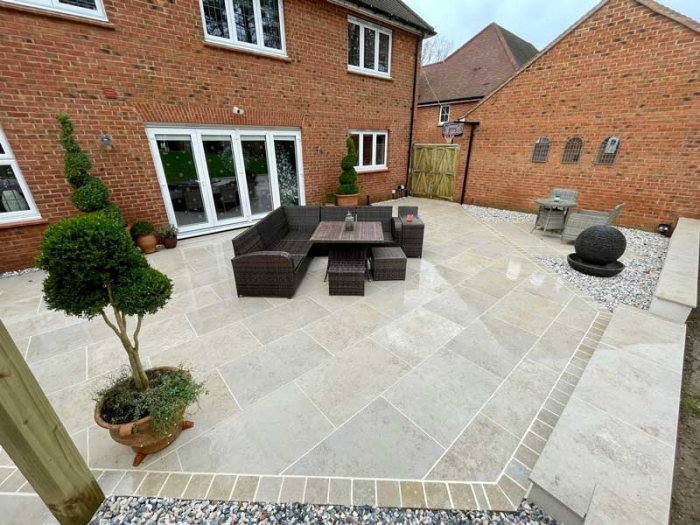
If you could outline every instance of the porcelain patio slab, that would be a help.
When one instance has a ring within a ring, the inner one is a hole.
[[[463,286],[458,286],[453,289],[449,289],[433,300],[425,304],[424,308],[431,311],[463,327],[467,326],[495,303],[496,299],[490,296]]]
[[[402,317],[393,321],[373,335],[373,340],[399,357],[413,367],[436,351],[461,331],[461,326],[443,317],[421,307],[414,310]]]
[[[152,315],[144,316],[144,324],[150,324],[158,322],[168,318],[184,314],[215,303],[220,301],[219,296],[208,286],[206,286],[173,295],[164,308]]]
[[[448,349],[464,357],[501,378],[505,378],[538,339],[535,335],[487,314],[473,323],[445,345]]]
[[[439,458],[443,451],[441,447],[383,399],[378,399],[336,431],[283,473],[293,475],[316,475],[340,477],[391,478],[415,479],[422,478],[435,461]]]
[[[464,281],[463,285],[491,296],[499,299],[503,297],[515,288],[526,277],[520,276],[511,279],[503,270],[495,270],[490,267],[479,272],[475,276]]]
[[[408,281],[399,282],[394,286],[380,291],[363,300],[381,312],[393,318],[400,318],[433,299],[439,295],[436,291],[428,289],[421,289],[415,281],[407,280]]]
[[[562,324],[557,321],[546,331],[528,354],[528,358],[560,374],[565,369],[585,334],[585,332]]]
[[[330,314],[328,310],[308,298],[302,297],[248,318],[242,322],[260,342],[265,344],[275,340],[315,321]]]
[[[565,308],[557,319],[557,322],[586,332],[598,314],[597,310],[578,297],[575,297]]]
[[[298,330],[219,368],[221,374],[239,403],[244,408],[252,404],[271,392],[297,378],[326,360],[332,357],[328,352],[304,332]]]
[[[30,366],[32,372],[46,394],[49,394],[66,387],[87,380],[87,360],[85,348],[79,348],[79,349],[59,354],[37,362],[32,363]]]
[[[389,389],[384,395],[386,399],[430,435],[445,448],[449,447],[500,384],[502,379],[447,350],[440,350]]]
[[[662,319],[643,311],[630,307],[622,306],[617,308],[614,315],[601,339],[601,343],[626,351],[656,363],[678,373],[682,373],[683,367],[683,353],[685,334],[685,326]]]
[[[517,436],[524,435],[556,381],[558,374],[543,366],[526,359],[517,366],[496,393],[485,406],[483,410],[484,414]]]
[[[228,324],[232,324],[245,318],[256,314],[271,308],[272,304],[264,298],[256,297],[242,297],[244,298],[233,297],[190,312],[186,314],[187,318],[198,335],[202,335],[222,327]]]
[[[677,426],[681,383],[681,375],[626,352],[601,346],[596,351],[574,393],[576,397],[591,404],[657,438],[671,445],[676,443]]]
[[[427,475],[426,479],[445,481],[458,481],[462,480],[495,482],[518,445],[519,439],[492,421],[479,413]]]
[[[326,360],[313,370],[307,373],[297,380],[297,384],[311,399],[324,414],[337,426],[346,421],[411,369],[408,365],[371,340],[365,340],[345,351],[337,357]]]
[[[389,322],[392,319],[361,301],[309,325],[303,330],[333,354],[337,354],[363,339]]]
[[[441,261],[441,264],[449,268],[473,275],[490,266],[494,263],[494,259],[478,255],[472,252],[464,252],[456,256]]]
[[[232,361],[262,346],[259,342],[241,322],[229,325],[182,344],[150,356],[153,367],[176,364],[190,370],[195,375],[206,373],[213,369]]]
[[[489,314],[535,334],[540,335],[545,331],[563,309],[562,305],[531,294],[515,290],[508,295],[490,310]]]
[[[563,285],[560,281],[549,276],[542,272],[535,272],[518,287],[518,291],[523,291],[543,298],[565,306],[574,297],[574,293]]]
[[[193,269],[188,273],[179,274],[172,277],[174,293],[179,293],[191,290],[233,277],[232,267],[229,262],[220,261],[222,263],[206,271],[202,271],[198,272]]]
[[[531,480],[580,516],[584,516],[591,500],[596,483],[614,487],[620,496],[631,501],[641,511],[646,511],[652,518],[664,523],[668,521],[671,496],[675,447],[659,440],[572,396],[531,475]]]
[[[41,334],[33,336],[30,341],[26,358],[27,362],[31,363],[73,350],[83,349],[92,342],[86,328],[86,322],[79,322],[78,324],[74,324]]]
[[[501,272],[512,280],[522,280],[531,276],[532,274],[540,271],[539,267],[536,264],[524,257],[515,255],[510,255],[494,263],[489,269],[496,271]]]
[[[513,253],[516,249],[511,246],[502,242],[490,242],[470,249],[470,252],[477,254],[482,257],[486,257],[490,259],[499,260]]]
[[[58,525],[59,522],[54,518],[46,506],[39,497],[35,495],[18,497],[9,495],[0,495],[0,508],[2,508],[2,520],[8,520],[4,523],[13,524],[27,524]]]
[[[240,473],[276,475],[333,431],[333,427],[304,394],[293,384],[289,384],[232,418],[226,420],[208,432],[198,437],[177,451],[185,471],[199,471],[219,473]]]
[[[466,280],[473,274],[460,271],[437,264],[432,264],[421,260],[422,263],[418,274],[410,278],[413,282],[417,283],[420,290],[430,290],[441,293],[462,281]]]

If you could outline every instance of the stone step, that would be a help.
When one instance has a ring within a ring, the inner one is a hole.
[[[631,506],[648,515],[648,519],[639,523],[667,523],[670,513],[671,495],[685,339],[685,325],[666,320],[644,311],[622,305],[614,314],[530,476],[533,485],[529,498],[565,525],[582,525],[587,514],[595,516],[605,512],[606,504],[597,503],[611,498],[593,498],[595,490],[614,491],[621,508]]]

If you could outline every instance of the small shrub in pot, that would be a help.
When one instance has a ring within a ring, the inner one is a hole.
[[[155,234],[155,228],[153,224],[147,221],[140,220],[142,221],[136,221],[131,225],[130,232],[132,237],[141,250],[146,254],[153,253],[156,251],[157,241]]]
[[[171,249],[177,247],[177,237],[178,231],[177,227],[171,224],[163,226],[158,230],[156,235],[160,241],[166,248]]]

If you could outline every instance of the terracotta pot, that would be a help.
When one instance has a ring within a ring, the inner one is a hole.
[[[148,254],[153,253],[157,251],[157,237],[153,234],[149,234],[147,235],[141,235],[136,238],[136,243],[143,252],[144,254]]]
[[[349,194],[347,195],[335,194],[338,207],[339,206],[357,206],[358,202],[359,194]]]
[[[177,245],[177,241],[178,241],[176,237],[172,237],[168,238],[162,239],[162,243],[166,248],[171,249],[175,248]]]
[[[165,448],[175,441],[182,431],[195,426],[192,422],[184,420],[184,410],[172,428],[164,436],[154,436],[151,424],[151,417],[147,416],[135,422],[115,425],[106,422],[102,417],[103,400],[100,400],[96,406],[94,414],[94,419],[99,426],[109,430],[111,438],[118,443],[131,447],[136,454],[132,466],[138,466],[148,454],[152,454]],[[161,370],[166,370],[176,372],[180,368],[164,366],[146,370],[146,373]]]

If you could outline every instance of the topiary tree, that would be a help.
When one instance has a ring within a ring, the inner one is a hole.
[[[71,199],[74,206],[82,212],[91,212],[104,209],[110,205],[108,188],[99,178],[91,176],[89,171],[93,166],[91,160],[81,149],[74,136],[74,127],[69,115],[60,114],[56,117],[61,127],[60,141],[64,151],[64,174],[68,182],[74,190]]]
[[[49,273],[43,284],[43,291],[47,305],[50,309],[62,311],[69,315],[84,317],[89,319],[99,315],[119,338],[128,356],[135,388],[141,391],[148,389],[148,380],[139,356],[139,335],[144,315],[154,313],[165,305],[172,293],[172,283],[168,277],[148,265],[145,257],[134,249],[132,241],[125,229],[106,212],[98,211],[63,220],[47,228],[41,243],[41,251],[37,261],[39,267]],[[126,316],[135,316],[137,320],[135,329],[130,339]],[[109,308],[113,314],[113,320],[106,314]]]
[[[353,141],[351,138],[347,138],[346,143],[347,151],[347,155],[342,158],[341,163],[342,172],[339,178],[340,184],[335,192],[340,195],[353,195],[359,193],[359,188],[357,184],[357,173],[355,169],[358,159],[357,152]]]

